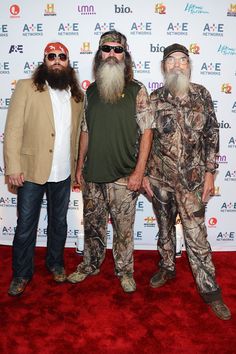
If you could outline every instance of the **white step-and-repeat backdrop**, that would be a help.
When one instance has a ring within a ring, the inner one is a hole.
[[[39,0],[20,0],[16,1],[0,0],[0,73],[1,77],[0,96],[0,244],[12,244],[16,221],[16,212],[17,196],[13,191],[9,191],[5,183],[2,150],[5,121],[11,95],[18,79],[30,77],[33,71],[43,59],[43,49],[48,42],[61,41],[69,48],[71,64],[78,73],[84,91],[92,80],[91,71],[91,64],[98,45],[99,37],[103,32],[114,29],[121,31],[127,36],[136,78],[145,84],[149,92],[161,86],[163,81],[160,69],[160,63],[165,46],[177,42],[183,44],[189,49],[193,63],[192,81],[203,84],[211,92],[220,128],[220,140],[219,169],[216,179],[215,193],[208,204],[206,218],[209,239],[213,250],[236,251],[236,94],[236,45],[235,38],[236,16],[236,4],[226,0],[197,0],[168,0],[161,2],[150,0],[143,1],[139,0],[114,1],[98,0],[57,0],[53,1]],[[135,249],[156,249],[157,224],[150,203],[141,195],[137,204],[135,228]],[[83,234],[81,192],[72,190],[68,216],[68,228],[67,247],[74,247],[78,236]],[[44,198],[38,228],[37,245],[45,245],[47,220],[46,201]],[[112,228],[108,224],[108,248],[112,243]]]

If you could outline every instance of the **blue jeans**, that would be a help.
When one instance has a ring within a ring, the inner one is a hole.
[[[64,266],[64,261],[63,257],[64,251],[64,247],[67,235],[67,214],[70,195],[70,176],[66,180],[59,182],[48,182],[42,185],[26,181],[23,186],[18,188],[18,195],[17,208],[18,214],[17,225],[13,243],[13,277],[22,277],[28,279],[32,277],[34,269],[34,250],[36,242],[37,233],[37,229],[43,196],[46,191],[47,199],[48,224],[47,231],[47,246],[46,265],[50,270],[60,268]]]

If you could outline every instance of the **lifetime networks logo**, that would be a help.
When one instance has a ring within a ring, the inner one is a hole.
[[[133,22],[130,29],[130,34],[133,35],[151,35],[152,33],[152,23],[150,22],[141,22],[139,23]]]
[[[208,63],[204,62],[201,67],[200,72],[201,75],[221,75],[221,63]]]
[[[49,3],[45,6],[47,7],[44,9],[44,16],[56,16],[55,7],[54,3]]]
[[[19,5],[15,4],[13,4],[12,6],[11,4],[9,11],[10,9],[10,18],[20,18],[20,9]]]
[[[184,11],[194,15],[195,14],[209,14],[209,12],[205,10],[204,9],[202,6],[198,6],[194,4],[188,3],[187,4],[185,7]]]
[[[208,227],[211,228],[215,228],[217,224],[217,222],[218,222],[216,217],[212,217],[208,219]]]
[[[67,24],[60,23],[58,30],[58,35],[63,36],[68,36],[66,35],[73,36],[78,36],[79,34],[79,24],[77,23],[65,23]]]
[[[227,16],[236,16],[236,4],[230,4],[230,6],[227,12]]]
[[[0,37],[8,37],[8,26],[7,24],[4,24],[0,25]]]
[[[214,36],[223,37],[224,31],[224,24],[221,23],[217,24],[213,23],[213,24],[206,23],[203,29],[203,36]]]
[[[95,9],[93,5],[78,5],[78,12],[82,15],[96,15],[96,13]]]
[[[188,23],[186,22],[178,22],[176,23],[170,22],[167,28],[167,35],[172,35],[187,36],[188,34]]]
[[[90,82],[87,78],[85,81],[84,79],[81,83],[81,86],[84,91],[86,91],[90,84]]]
[[[38,23],[34,24],[24,24],[23,31],[22,35],[25,36],[43,36],[43,24],[41,23]]]

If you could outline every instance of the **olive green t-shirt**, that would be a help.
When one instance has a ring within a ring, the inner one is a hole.
[[[133,81],[125,87],[119,102],[113,104],[105,103],[100,99],[97,87],[96,82],[90,85],[87,91],[87,107],[85,115],[88,128],[89,140],[88,150],[84,168],[84,177],[87,182],[106,183],[114,181],[120,178],[130,175],[136,165],[137,153],[137,145],[140,133],[138,125],[135,118],[136,112],[136,97],[140,89],[140,85]]]

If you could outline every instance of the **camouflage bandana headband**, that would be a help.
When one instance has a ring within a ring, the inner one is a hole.
[[[107,32],[109,33],[104,33],[101,37],[99,43],[99,47],[101,47],[104,43],[111,42],[115,42],[121,44],[126,51],[127,49],[127,41],[125,36],[118,32]]]

